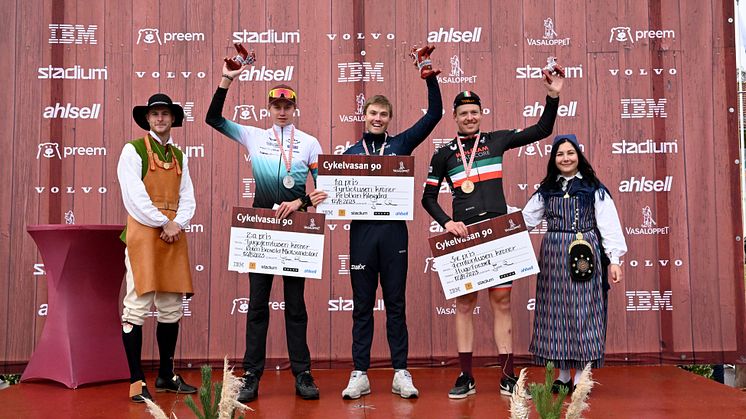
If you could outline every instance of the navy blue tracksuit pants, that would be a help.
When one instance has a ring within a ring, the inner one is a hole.
[[[406,280],[408,265],[408,233],[405,221],[352,221],[350,229],[350,269],[354,308],[353,307],[352,353],[355,370],[366,371],[370,366],[370,354],[374,329],[373,307],[374,308],[379,275],[385,307],[387,336],[394,369],[407,369],[408,335],[406,323]]]

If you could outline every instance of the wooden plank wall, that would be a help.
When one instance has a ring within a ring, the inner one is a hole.
[[[572,71],[561,98],[572,114],[558,117],[554,133],[576,133],[590,161],[614,196],[624,227],[637,228],[644,224],[643,209],[648,208],[657,227],[669,227],[666,235],[627,235],[630,252],[624,259],[625,281],[611,290],[607,352],[611,362],[646,363],[717,362],[742,360],[745,354],[742,226],[738,179],[735,69],[732,1],[667,0],[594,2],[575,0],[499,1],[466,0],[348,1],[175,0],[119,2],[114,1],[32,0],[21,2],[3,1],[0,65],[8,70],[0,94],[0,118],[6,134],[0,140],[8,158],[0,168],[3,184],[0,194],[0,369],[19,369],[29,358],[45,321],[47,291],[43,263],[25,228],[31,224],[62,223],[70,210],[78,224],[118,224],[126,220],[115,170],[123,143],[143,134],[131,120],[131,109],[159,90],[188,108],[184,128],[173,131],[177,143],[189,154],[198,207],[189,236],[196,294],[187,304],[177,356],[185,363],[243,357],[248,278],[226,270],[231,206],[250,206],[254,189],[248,153],[202,122],[220,75],[221,57],[232,54],[233,31],[299,33],[300,42],[248,44],[258,54],[257,68],[294,70],[290,82],[299,92],[298,127],[318,138],[325,152],[340,153],[361,136],[363,125],[357,112],[357,96],[387,95],[394,105],[393,134],[404,130],[422,116],[427,104],[425,85],[407,57],[410,46],[424,44],[430,31],[482,31],[478,42],[435,42],[434,65],[441,69],[445,115],[427,142],[415,151],[418,184],[423,184],[431,153],[456,133],[451,114],[452,98],[463,89],[475,90],[483,98],[485,129],[521,128],[536,123],[545,94],[540,79],[518,77],[527,66],[542,67],[551,54]],[[410,229],[408,309],[411,365],[451,364],[455,359],[453,303],[444,299],[424,240],[439,229],[418,205]],[[350,366],[351,325],[347,222],[328,221],[324,279],[307,281],[306,298],[310,318],[309,343],[316,366]],[[546,172],[546,141],[506,153],[503,181],[509,204],[522,206]],[[238,122],[267,127],[264,95],[275,81],[234,82],[223,115]],[[513,291],[513,334],[516,356],[528,361],[535,278],[516,282]],[[479,295],[475,354],[484,362],[494,362],[491,317],[487,295]],[[282,310],[273,308],[267,348],[271,366],[287,367]],[[41,80],[36,68],[49,67],[105,69],[105,80]],[[98,119],[43,118],[44,108],[58,104],[85,107],[102,104]],[[383,309],[375,312],[374,365],[389,366]],[[621,192],[620,183],[634,179],[671,180],[670,192]],[[73,35],[81,44],[52,43],[51,24],[83,25],[93,36]],[[614,154],[621,142],[666,144],[668,153]],[[372,80],[339,81],[345,63],[368,63]],[[663,39],[614,40],[613,27],[626,27],[634,38],[639,31],[672,31]],[[145,359],[157,358],[153,318],[146,325]],[[624,111],[622,100],[641,99],[646,117]],[[37,155],[42,143],[56,143],[62,155],[49,158]],[[63,155],[70,147],[91,147],[98,155]],[[166,40],[167,33],[193,33],[197,41]],[[565,46],[530,45],[545,38],[568,39]],[[158,29],[158,43],[145,42],[146,29]],[[281,284],[276,284],[270,301],[283,302]],[[440,204],[450,210],[450,196],[444,188]],[[453,83],[446,79],[461,75],[470,80]],[[249,110],[249,120],[241,119],[242,107]],[[532,234],[537,250],[542,235]]]

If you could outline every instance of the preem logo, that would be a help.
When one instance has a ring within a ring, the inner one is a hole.
[[[518,152],[519,157],[523,156],[530,157],[536,156],[542,158],[550,155],[551,153],[552,144],[539,141],[523,146],[519,147]],[[585,152],[584,144],[579,142],[579,147],[581,152]]]
[[[633,30],[629,27],[612,27],[609,42],[631,43],[631,44],[648,39],[675,39],[675,31],[671,30]]]
[[[672,291],[668,291],[653,290],[649,291],[626,291],[627,302],[626,311],[673,311],[673,306],[671,301],[672,297]]]
[[[570,37],[563,38],[559,36],[555,29],[555,25],[551,17],[543,20],[544,32],[542,38],[526,38],[527,44],[530,46],[566,46],[570,45]]]
[[[44,109],[42,116],[46,119],[98,119],[101,108],[101,104],[94,104],[89,107],[81,107],[73,106],[71,102],[64,105],[58,102],[53,106],[49,106]]]
[[[364,112],[363,110],[366,99],[364,93],[360,93],[355,96],[354,104],[355,102],[355,112],[350,114],[342,114],[338,115],[340,122],[348,123],[359,122],[365,122]]]
[[[669,226],[659,226],[653,217],[650,206],[646,206],[642,208],[642,222],[640,227],[625,227],[626,233],[629,235],[669,235]]]
[[[83,44],[96,45],[97,41],[95,37],[95,33],[97,29],[97,25],[89,25],[85,26],[81,24],[49,24],[50,37],[48,41],[49,44],[74,44],[81,45]]]
[[[476,83],[477,75],[465,76],[461,64],[460,59],[458,55],[453,55],[450,59],[450,64],[451,68],[450,72],[448,76],[437,76],[439,83],[444,84]]]
[[[637,142],[622,140],[618,142],[612,143],[612,154],[678,154],[678,144],[676,139],[669,141],[655,141],[651,139],[646,140],[641,142]]]
[[[268,109],[261,107],[257,110],[255,105],[238,105],[234,107],[234,112],[232,120],[251,121],[260,121],[270,117],[270,114]],[[293,113],[294,117],[300,117],[300,109],[296,108]]]
[[[617,68],[615,69],[609,69],[610,74],[615,77],[619,76],[632,77],[641,77],[662,76],[667,75],[674,76],[678,73],[676,68],[653,68],[649,69],[645,68],[636,68],[638,69],[629,68],[623,69]]]
[[[135,70],[134,72],[137,78],[141,79],[145,77],[149,77],[155,79],[163,78],[170,79],[186,79],[195,78],[202,79],[206,78],[206,72],[202,71],[197,72],[189,71],[167,71],[163,72],[159,71],[151,71],[153,72],[141,71]]]
[[[516,79],[539,79],[543,78],[542,71],[544,67],[536,67],[529,65],[524,66],[526,67],[516,67]],[[583,69],[581,64],[577,66],[569,67],[564,67],[565,71],[565,78],[583,78]]]
[[[657,100],[650,98],[645,99],[637,98],[622,98],[620,100],[622,107],[621,118],[624,119],[660,118],[667,118],[665,107],[667,103],[667,99],[663,98]]]
[[[233,32],[233,43],[240,43],[277,44],[300,43],[300,31],[282,32],[278,32],[273,29],[261,32],[244,30],[242,31]]]
[[[557,116],[564,117],[572,117],[576,116],[577,110],[577,101],[570,101],[568,105],[559,105],[557,112]],[[537,101],[532,105],[528,105],[524,107],[523,117],[536,117],[542,115],[544,111],[544,105]]]
[[[640,177],[639,179],[633,176],[628,180],[621,181],[619,187],[619,192],[625,193],[630,192],[670,192],[671,190],[673,176],[667,176],[662,180],[647,179],[645,176]]]
[[[482,30],[482,27],[476,27],[470,31],[460,31],[452,27],[448,29],[442,27],[437,30],[429,32],[427,40],[428,43],[473,43],[480,42]]]
[[[259,68],[252,66],[251,68],[244,71],[239,75],[239,80],[244,81],[285,81],[287,82],[291,81],[293,76],[294,66],[287,66],[283,69],[272,70],[263,66]]]
[[[372,81],[383,82],[384,80],[382,73],[385,64],[381,62],[376,63],[364,62],[349,62],[347,63],[339,63],[337,64],[339,72],[338,78],[338,82],[342,83],[347,82],[356,82],[361,81],[368,82]]]
[[[164,32],[161,34],[159,29],[155,28],[141,28],[138,32],[138,36],[136,44],[153,44],[164,45],[173,42],[205,42],[205,37],[204,33],[194,32],[195,33],[181,32]]]
[[[75,147],[68,146],[62,147],[56,142],[45,142],[38,145],[37,155],[36,158],[39,159],[43,157],[49,159],[56,158],[60,159],[69,157],[80,156],[107,156],[107,151],[105,147],[85,147],[81,146]]]
[[[106,66],[102,68],[93,68],[85,69],[78,65],[66,68],[60,67],[54,67],[50,66],[38,68],[38,79],[55,79],[78,80],[108,80],[108,69]]]

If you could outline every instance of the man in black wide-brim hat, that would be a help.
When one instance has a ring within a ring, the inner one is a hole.
[[[124,205],[128,213],[126,228],[121,239],[126,243],[125,256],[127,288],[123,303],[122,336],[130,372],[130,400],[141,404],[152,397],[145,384],[145,377],[141,367],[142,326],[154,303],[158,313],[156,333],[161,363],[154,386],[157,392],[195,393],[197,389],[187,383],[173,371],[173,360],[179,329],[179,321],[183,315],[182,295],[193,295],[186,235],[182,232],[189,224],[196,207],[193,187],[188,168],[187,156],[174,146],[170,128],[182,126],[184,115],[182,107],[173,103],[167,95],[159,93],[150,97],[147,105],[133,107],[133,118],[137,125],[149,132],[144,136],[125,144],[119,159],[117,170]]]

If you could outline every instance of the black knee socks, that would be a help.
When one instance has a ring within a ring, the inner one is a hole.
[[[179,327],[179,323],[165,323],[157,322],[156,335],[158,345],[160,358],[159,373],[159,377],[171,380],[174,374],[173,361],[178,335]]]
[[[123,325],[122,338],[124,347],[128,363],[130,374],[130,384],[140,380],[144,381],[145,377],[141,367],[142,330],[142,326],[126,323]],[[130,328],[131,325],[132,329],[128,332],[124,331]]]

